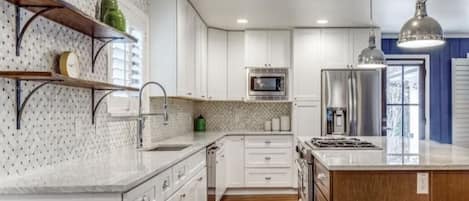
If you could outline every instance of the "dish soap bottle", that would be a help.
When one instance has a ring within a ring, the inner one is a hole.
[[[198,119],[197,117],[195,121],[195,122],[194,126],[195,124],[195,131],[198,132],[202,132],[206,130],[206,121],[202,115],[199,115]]]

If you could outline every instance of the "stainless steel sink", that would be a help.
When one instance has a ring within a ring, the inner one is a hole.
[[[147,149],[143,149],[142,151],[180,151],[185,149],[191,146],[191,144],[181,144],[177,145],[171,144],[172,145],[167,144],[169,145],[159,145],[155,147]]]

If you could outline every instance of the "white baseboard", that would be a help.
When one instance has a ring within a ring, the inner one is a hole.
[[[297,189],[293,188],[229,188],[225,193],[225,195],[279,195],[279,194],[283,195],[296,194],[298,193]]]

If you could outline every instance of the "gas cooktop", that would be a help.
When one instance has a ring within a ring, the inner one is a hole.
[[[314,149],[353,149],[366,150],[381,149],[381,148],[375,145],[370,142],[364,141],[357,138],[335,137],[326,137],[322,138],[313,138],[309,141],[305,142]]]

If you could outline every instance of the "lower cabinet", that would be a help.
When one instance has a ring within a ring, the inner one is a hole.
[[[225,155],[229,160],[226,161],[226,173],[227,171],[226,178],[226,184],[228,188],[237,188],[245,186],[245,179],[244,181],[245,174],[245,170],[244,161],[245,163],[244,154],[245,151],[244,146],[244,136],[227,136],[226,139]]]
[[[203,149],[154,177],[123,195],[123,200],[126,201],[206,201],[207,187],[206,150]]]
[[[227,160],[226,175],[228,188],[258,188],[281,187],[293,187],[293,176],[292,167],[293,159],[292,136],[282,135],[240,135],[238,136],[228,136],[226,139],[226,156]]]
[[[298,101],[294,103],[293,111],[294,121],[294,131],[297,136],[321,136],[321,106],[320,101]]]

